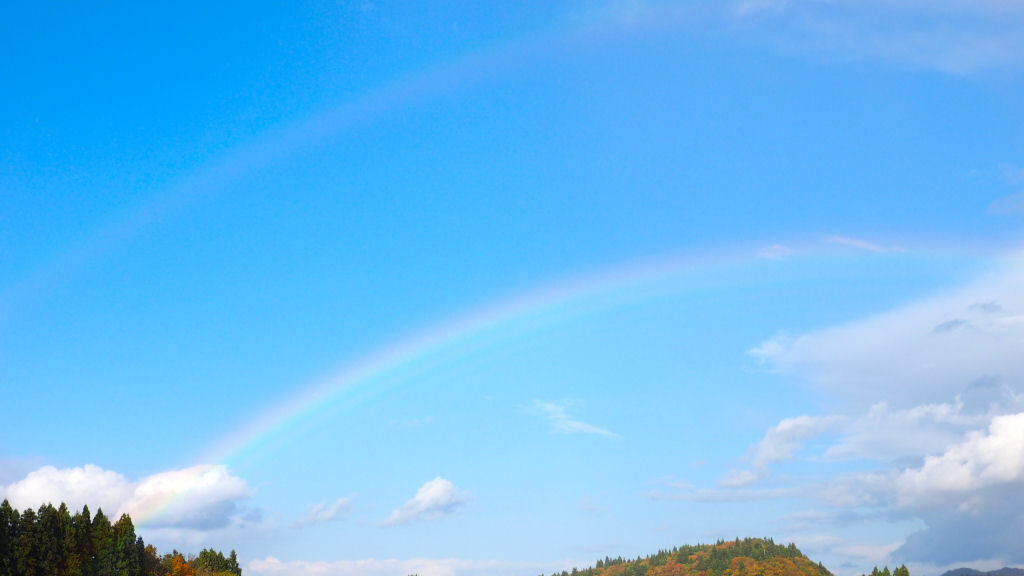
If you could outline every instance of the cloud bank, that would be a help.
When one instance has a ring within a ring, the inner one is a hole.
[[[416,574],[420,576],[520,576],[524,574],[551,573],[569,568],[565,563],[517,563],[497,561],[483,561],[452,558],[416,558],[403,560],[395,559],[368,559],[328,562],[314,562],[302,561],[284,562],[274,557],[250,561],[245,568],[246,574],[258,576],[404,576],[408,574]]]

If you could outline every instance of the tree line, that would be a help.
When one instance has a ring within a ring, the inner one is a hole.
[[[147,545],[136,533],[130,516],[124,513],[113,525],[100,508],[93,517],[87,505],[73,515],[63,502],[58,508],[48,503],[35,510],[29,508],[20,513],[5,499],[0,506],[0,576],[242,576],[236,553],[232,550],[228,556],[212,549],[204,549],[197,555],[184,556],[176,550],[161,556],[153,545]]]

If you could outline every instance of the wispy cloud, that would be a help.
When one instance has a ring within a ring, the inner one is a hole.
[[[586,434],[603,436],[618,439],[619,435],[606,429],[572,418],[568,415],[565,405],[548,402],[535,401],[533,407],[535,411],[547,417],[554,431],[564,434]]]
[[[863,401],[868,405],[883,402],[902,407],[947,402],[981,377],[993,377],[1014,383],[1024,371],[1024,357],[1019,348],[1024,335],[1024,258],[1015,255],[997,269],[964,288],[914,302],[900,308],[859,320],[801,335],[774,337],[753,348],[751,354],[776,372],[794,375],[820,389]],[[963,321],[954,329],[935,329],[939,327],[952,328],[951,321]]]
[[[796,252],[793,249],[785,245],[777,244],[770,244],[759,249],[756,254],[758,258],[769,260],[782,260],[791,256]]]
[[[829,58],[872,59],[935,69],[954,74],[964,74],[992,68],[1019,67],[1024,63],[1024,4],[1015,0],[939,0],[928,2],[917,0],[840,0],[828,2],[817,0],[742,0],[735,3],[734,13],[752,32],[759,33],[784,49],[818,53]]]
[[[656,0],[615,0],[588,11],[584,21],[631,31],[670,26],[717,29],[724,34],[743,34],[746,38],[773,45],[781,51],[803,53],[826,61],[871,60],[937,70],[958,75],[999,68],[1019,68],[1024,66],[1024,4],[1017,0],[734,0],[716,3],[681,3]]]
[[[449,481],[441,477],[436,477],[419,488],[414,497],[397,508],[382,523],[387,526],[395,526],[423,520],[432,520],[453,514],[461,508],[467,501],[466,495],[459,490]]]
[[[825,431],[845,419],[840,416],[832,416],[814,417],[806,415],[784,419],[769,430],[758,444],[751,459],[751,469],[733,471],[722,478],[720,484],[727,487],[741,487],[748,486],[762,479],[767,475],[769,464],[790,459],[803,448],[807,440]]]
[[[991,203],[988,208],[988,213],[996,215],[1001,215],[1024,214],[1024,192],[1012,194],[996,200]]]
[[[306,526],[341,520],[348,513],[351,508],[351,497],[342,497],[332,503],[322,502],[315,505],[309,510],[305,516],[296,522],[296,525],[302,526]]]
[[[833,235],[826,238],[826,242],[831,244],[843,246],[876,253],[897,253],[906,251],[903,247],[879,244],[860,239],[837,235]]]

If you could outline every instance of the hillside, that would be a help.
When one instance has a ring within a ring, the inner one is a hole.
[[[653,555],[634,559],[608,558],[599,561],[592,567],[581,570],[565,571],[550,576],[832,576],[822,564],[812,562],[792,544],[784,545],[775,544],[772,539],[748,538],[743,540],[721,541],[713,544],[676,547],[669,550],[663,550]]]

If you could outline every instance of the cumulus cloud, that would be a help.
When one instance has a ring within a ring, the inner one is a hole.
[[[877,557],[939,566],[956,562],[1024,562],[1024,464],[1024,396],[1020,392],[1024,370],[1024,260],[1016,255],[967,286],[908,304],[874,316],[796,336],[775,336],[751,350],[751,354],[774,372],[796,377],[838,401],[847,410],[842,420],[833,423],[834,434],[821,454],[826,460],[873,460],[874,470],[821,479],[791,479],[791,486],[826,508],[834,518],[861,517],[869,510],[877,522],[920,522],[924,527],[906,537],[902,544],[875,547]],[[771,462],[774,454],[784,457],[796,454],[814,431],[795,420],[787,427],[777,427],[767,433],[751,461]]]
[[[343,497],[338,499],[332,503],[324,502],[319,503],[313,506],[305,516],[296,523],[299,525],[306,526],[334,521],[342,519],[348,512],[351,508],[351,498],[347,497]]]
[[[927,457],[920,468],[904,470],[897,481],[903,498],[913,502],[936,497],[949,501],[950,495],[969,493],[995,485],[1024,481],[1024,413],[994,417],[986,432],[971,432],[966,441],[954,445],[940,455]],[[960,505],[969,508],[973,502],[969,498]]]
[[[465,495],[460,491],[449,481],[441,477],[437,477],[419,488],[414,497],[393,511],[384,521],[384,525],[394,526],[422,520],[434,520],[454,513],[464,505],[467,499]]]
[[[884,461],[915,459],[939,452],[961,439],[966,432],[985,425],[996,411],[1010,408],[1012,404],[999,402],[981,409],[983,399],[974,391],[979,389],[970,385],[953,403],[926,404],[904,409],[894,408],[883,402],[874,405],[864,414],[849,418],[843,423],[838,441],[824,451],[824,457],[837,460],[850,459],[870,459]]]
[[[250,561],[246,567],[245,573],[256,576],[403,576],[407,574],[417,574],[421,576],[516,576],[529,573],[553,573],[570,567],[564,563],[515,563],[496,561],[484,561],[453,558],[367,559],[327,562],[314,562],[302,561],[284,562],[272,557]]]
[[[554,431],[564,434],[586,434],[617,438],[618,435],[606,429],[578,420],[571,418],[568,414],[564,405],[553,403],[536,401],[534,404],[534,410],[547,417]]]
[[[9,485],[3,489],[3,495],[18,509],[35,508],[46,503],[66,502],[72,509],[79,509],[84,505],[89,505],[95,508],[102,507],[111,512],[121,509],[123,504],[132,496],[133,486],[123,475],[91,464],[85,466],[66,469],[58,469],[52,466],[45,466],[29,473],[25,478]]]
[[[44,466],[30,473],[22,479],[0,489],[0,493],[17,508],[35,508],[45,503],[65,502],[74,510],[88,504],[92,509],[103,508],[108,515],[118,516],[128,512],[137,523],[154,527],[177,528],[193,530],[210,530],[227,526],[239,513],[239,501],[249,498],[252,493],[244,480],[231,474],[225,466],[198,466],[154,474],[135,481],[129,480],[121,474],[90,464],[80,467],[61,469],[50,466]]]

